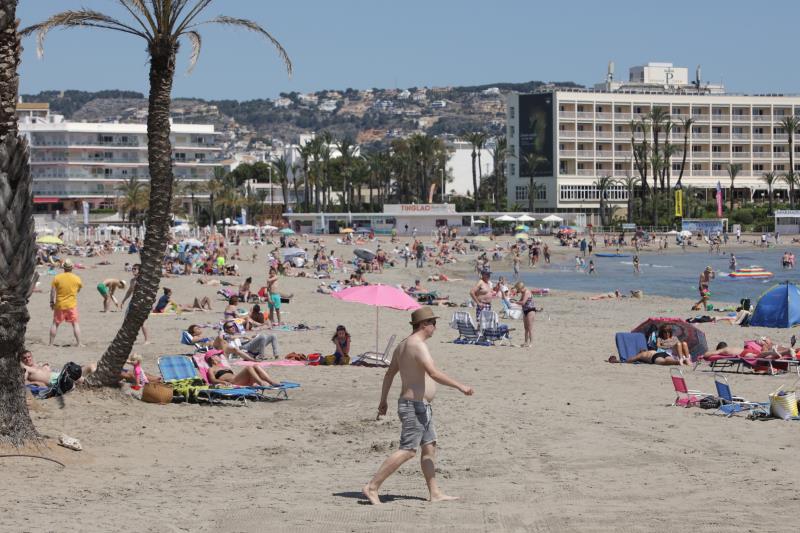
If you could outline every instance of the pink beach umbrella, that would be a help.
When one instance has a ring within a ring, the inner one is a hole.
[[[376,352],[379,351],[379,333],[378,329],[379,321],[379,308],[384,307],[400,310],[415,310],[421,307],[417,301],[402,290],[392,286],[391,285],[372,285],[351,287],[338,292],[331,293],[333,297],[344,301],[360,303],[376,307]]]

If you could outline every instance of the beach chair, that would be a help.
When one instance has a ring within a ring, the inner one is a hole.
[[[676,398],[672,405],[673,406],[689,407],[697,405],[704,398],[713,395],[695,390],[688,389],[684,375],[680,368],[671,368],[670,372],[671,378],[676,394]]]
[[[632,333],[630,332],[619,332],[614,336],[620,362],[624,363],[630,358],[648,349],[646,339],[643,333],[639,332]]]
[[[456,311],[453,315],[450,324],[452,328],[458,330],[459,336],[453,342],[457,344],[477,344],[480,338],[480,332],[470,313],[465,311]]]
[[[754,411],[765,414],[769,414],[770,408],[769,402],[761,403],[748,401],[743,398],[739,397],[733,395],[726,377],[718,374],[716,374],[714,379],[717,392],[717,397],[720,402],[720,406],[715,413],[723,414],[728,417],[740,412],[746,412],[751,413]]]
[[[158,365],[165,383],[189,382],[189,389],[192,395],[199,400],[204,400],[210,403],[221,403],[225,400],[237,401],[244,405],[247,399],[258,399],[258,390],[240,388],[234,389],[211,389],[201,377],[191,358],[181,355],[159,356]]]
[[[383,353],[368,351],[357,356],[352,360],[351,365],[360,366],[371,366],[388,367],[391,362],[391,357],[390,352],[396,339],[396,335],[392,335],[389,339],[386,347]]]
[[[484,311],[480,316],[480,335],[479,339],[488,343],[493,344],[498,341],[503,341],[510,340],[510,330],[508,326],[500,323],[498,313],[494,311]]]
[[[211,389],[214,390],[242,390],[255,391],[259,397],[254,399],[266,399],[271,400],[288,399],[288,389],[297,388],[301,385],[291,382],[282,382],[277,386],[238,386],[234,385],[221,389]],[[192,358],[201,378],[207,384],[211,387],[213,387],[208,378],[208,366],[205,359],[208,354],[194,354]],[[232,369],[230,364],[224,354],[219,353],[222,365]]]

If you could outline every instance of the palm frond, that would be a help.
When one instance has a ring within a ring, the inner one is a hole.
[[[190,57],[189,64],[188,72],[191,73],[194,69],[198,60],[201,51],[202,41],[201,35],[196,31],[192,30],[185,33],[191,44],[192,48]]]
[[[80,10],[63,12],[52,16],[43,22],[27,27],[19,32],[23,36],[37,33],[37,53],[41,58],[44,52],[44,39],[50,31],[59,27],[69,28],[76,27],[95,27],[128,33],[149,40],[150,38],[147,34],[102,13],[90,10]]]
[[[189,25],[193,24],[197,17],[213,0],[199,0],[196,5],[192,7],[192,8],[176,28],[176,34],[180,34],[188,29]],[[174,13],[174,17],[171,23],[175,27],[183,9],[188,2],[188,0],[180,0],[183,4]]]
[[[119,2],[141,26],[144,30],[145,33],[152,37],[155,33],[156,27],[151,14],[146,7],[143,0],[118,0]]]
[[[286,51],[280,43],[268,32],[258,24],[250,20],[224,16],[219,16],[209,20],[188,26],[184,29],[189,30],[196,27],[207,24],[218,24],[228,26],[237,26],[257,33],[263,36],[273,44],[285,66],[285,67],[290,78],[292,76],[293,68],[292,63]]]

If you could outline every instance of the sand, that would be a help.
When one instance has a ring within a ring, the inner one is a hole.
[[[67,395],[63,409],[54,401],[33,401],[32,416],[40,433],[55,438],[62,432],[81,440],[85,451],[41,450],[67,466],[30,458],[1,458],[0,530],[5,531],[415,531],[789,531],[795,529],[797,461],[797,424],[778,421],[760,422],[711,416],[710,411],[669,407],[674,398],[667,368],[644,365],[614,365],[604,362],[614,351],[613,332],[628,330],[650,315],[691,316],[690,301],[647,296],[643,300],[585,301],[582,294],[559,292],[537,301],[545,310],[536,317],[533,348],[464,346],[450,343],[457,334],[447,326],[452,309],[436,308],[443,318],[429,345],[439,368],[476,389],[473,398],[442,387],[434,404],[439,436],[438,479],[443,489],[463,500],[430,505],[417,460],[408,463],[386,482],[381,492],[385,506],[367,506],[359,491],[399,440],[399,422],[393,414],[375,421],[383,370],[351,367],[300,367],[271,369],[275,377],[302,383],[286,402],[250,403],[247,407],[144,404],[123,391],[77,391]],[[330,353],[335,325],[345,324],[353,335],[353,353],[374,349],[375,309],[315,294],[315,279],[281,279],[282,290],[296,295],[285,309],[284,321],[323,326],[319,331],[278,333],[282,351]],[[38,362],[96,361],[122,321],[122,313],[101,314],[101,298],[94,287],[102,278],[123,275],[121,265],[132,257],[122,253],[112,258],[113,265],[77,270],[85,286],[79,298],[85,348],[46,346],[50,314],[46,292],[32,295],[28,342]],[[179,342],[179,331],[192,323],[220,320],[224,304],[217,299],[214,313],[154,316],[147,323],[157,343],[136,345],[148,371],[155,372],[158,355],[186,352]],[[759,402],[781,384],[791,385],[792,376],[728,375],[734,392]],[[711,345],[724,339],[734,346],[761,333],[786,341],[790,332],[702,323]],[[178,302],[189,303],[194,295],[215,297],[215,288],[197,285],[194,278],[164,279]],[[381,343],[395,332],[402,339],[409,331],[407,312],[381,310]],[[367,279],[389,283],[411,283],[419,274],[413,268],[396,268]],[[457,302],[465,301],[471,281],[432,284]],[[686,372],[690,388],[714,391],[711,372]],[[263,247],[257,264],[240,262],[243,274],[254,276],[256,287],[265,279]],[[62,325],[55,344],[72,343],[71,331]],[[522,323],[514,320],[514,341],[521,344]],[[46,290],[51,278],[45,274],[41,281]],[[390,394],[391,406],[397,394],[397,383]]]

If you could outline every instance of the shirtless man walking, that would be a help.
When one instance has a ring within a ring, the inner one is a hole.
[[[421,446],[421,468],[427,484],[431,502],[446,501],[458,499],[443,493],[436,483],[434,459],[437,438],[434,426],[431,403],[435,395],[437,383],[458,389],[465,395],[470,396],[474,393],[473,389],[451,378],[436,368],[426,343],[434,334],[437,319],[430,307],[423,307],[411,313],[412,334],[398,345],[394,353],[392,361],[384,377],[378,412],[379,417],[386,414],[388,409],[387,397],[395,376],[399,372],[402,380],[401,391],[398,401],[398,413],[402,426],[399,449],[390,455],[383,463],[368,484],[364,485],[363,492],[372,504],[380,504],[378,491],[385,480],[404,463],[415,456],[417,448]]]
[[[481,269],[481,278],[471,290],[470,295],[476,308],[476,320],[480,322],[480,315],[485,311],[491,311],[491,301],[495,293],[490,281],[491,275],[491,271],[487,268]]]

